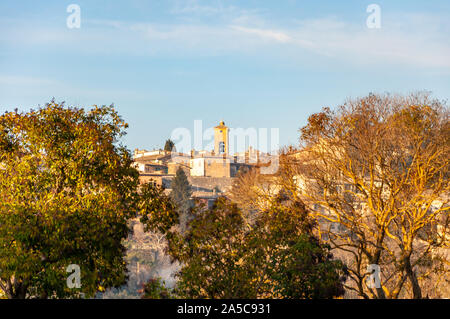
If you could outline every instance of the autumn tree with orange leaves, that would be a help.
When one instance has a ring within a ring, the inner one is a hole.
[[[310,116],[307,125],[301,129],[302,150],[284,156],[279,182],[311,207],[318,221],[323,238],[329,241],[339,257],[347,263],[349,274],[347,289],[364,298],[423,298],[427,296],[449,297],[448,266],[449,228],[449,208],[448,204],[449,186],[450,133],[449,110],[445,103],[431,98],[425,93],[416,93],[409,96],[378,95],[372,94],[362,98],[348,101],[334,110],[325,107],[322,112]],[[368,282],[371,272],[368,266],[376,264],[380,267],[380,285],[373,285]]]

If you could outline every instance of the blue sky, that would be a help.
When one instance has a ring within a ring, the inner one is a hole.
[[[319,111],[323,106],[337,106],[349,97],[363,96],[371,92],[407,93],[418,90],[429,90],[438,98],[447,99],[450,95],[450,1],[331,1],[297,1],[293,0],[265,1],[226,0],[190,1],[186,0],[146,1],[137,0],[121,1],[45,1],[1,0],[0,5],[0,113],[15,108],[25,110],[47,103],[52,97],[69,105],[82,106],[114,104],[130,126],[124,141],[130,149],[163,147],[165,140],[177,126],[193,129],[194,120],[203,120],[203,127],[215,126],[221,118],[231,127],[280,128],[280,144],[296,144],[299,130],[311,113]],[[66,26],[67,6],[73,2],[81,7],[81,29],[70,29]],[[381,7],[381,29],[368,29],[366,7],[373,2]]]

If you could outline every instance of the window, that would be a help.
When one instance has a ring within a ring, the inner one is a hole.
[[[224,142],[219,142],[219,154],[225,153],[225,146]]]

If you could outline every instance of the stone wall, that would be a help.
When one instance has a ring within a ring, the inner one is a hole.
[[[191,176],[187,178],[192,186],[194,191],[212,191],[216,187],[222,192],[224,192],[231,188],[233,182],[233,178],[227,177],[195,177]]]
[[[228,177],[197,177],[188,175],[187,177],[189,182],[192,186],[192,191],[209,192],[213,192],[213,189],[217,187],[221,192],[225,192],[229,190],[233,183],[234,178]],[[161,175],[151,174],[141,174],[139,178],[141,183],[153,181],[157,184],[167,189],[171,189],[171,182],[174,176]]]

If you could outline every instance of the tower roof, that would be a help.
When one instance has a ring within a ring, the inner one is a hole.
[[[221,120],[218,126],[214,127],[217,128],[227,128],[227,126],[225,126],[225,124],[223,120]]]

